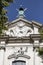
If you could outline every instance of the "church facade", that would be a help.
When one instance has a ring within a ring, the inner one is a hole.
[[[0,65],[43,65],[43,62],[42,64],[43,59],[39,56],[38,57],[38,52],[36,52],[36,50],[39,46],[42,47],[43,47],[43,38],[41,41],[41,37],[39,31],[39,30],[42,26],[43,25],[39,23],[34,21],[30,21],[26,20],[23,16],[24,16],[23,13],[24,13],[22,8],[20,8],[19,11],[19,17],[15,20],[11,22],[6,24],[8,26],[8,30],[4,32],[4,35],[0,36]]]

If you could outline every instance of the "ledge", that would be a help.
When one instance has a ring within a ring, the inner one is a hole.
[[[40,40],[39,41],[41,40],[41,35],[39,34],[32,34],[29,36],[17,37],[12,37],[5,35],[1,35],[0,37],[0,41],[6,41],[4,42],[8,44],[9,43],[33,43],[35,39],[36,40]],[[43,40],[43,39],[42,38],[42,40]]]

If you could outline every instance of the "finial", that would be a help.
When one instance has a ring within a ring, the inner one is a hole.
[[[28,9],[26,8],[24,9],[21,4],[19,9],[15,9],[17,10],[19,14],[18,13],[18,17],[24,18],[25,17],[24,12]]]

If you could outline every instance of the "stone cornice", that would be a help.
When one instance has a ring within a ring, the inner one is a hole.
[[[8,43],[30,43],[32,42],[32,39],[31,42],[30,41],[30,37],[9,37]]]
[[[40,40],[39,41],[41,40],[41,35],[39,34],[31,34],[31,35],[27,37],[28,36],[20,37],[12,37],[4,35],[0,36],[0,41],[6,41],[4,42],[8,44],[9,43],[33,43],[35,39],[36,40]]]
[[[29,21],[23,18],[19,18],[11,22],[6,24],[7,25],[9,25],[7,26],[11,28],[13,25],[16,25],[14,24],[20,21],[22,21],[26,23],[31,27],[32,25],[34,27],[35,26],[39,28],[42,27],[42,24],[39,23],[34,21]]]
[[[15,26],[16,23],[21,21],[26,23],[26,26],[27,24],[30,28],[32,25],[33,24],[29,21],[25,19],[21,18],[15,20],[10,23],[9,23],[8,27],[10,28],[14,26]]]
[[[29,24],[31,24],[31,22],[27,20],[22,18],[19,18],[15,20],[8,24],[10,24],[10,25],[15,23],[19,21],[23,21],[24,23],[24,21]]]
[[[32,25],[38,27],[38,28],[42,27],[42,24],[39,23],[35,21],[32,21]]]
[[[30,35],[32,40],[34,41],[35,40],[39,40],[40,43],[43,42],[43,38],[42,40],[41,35],[43,35],[43,34],[39,35],[41,34],[32,34]]]
[[[41,39],[41,35],[39,34],[32,34],[30,35],[33,40],[40,40]]]
[[[0,37],[0,41],[6,41],[6,40],[8,37],[8,35],[1,35]]]

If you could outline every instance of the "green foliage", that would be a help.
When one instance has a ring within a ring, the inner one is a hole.
[[[5,24],[8,20],[8,17],[6,16],[7,12],[7,10],[5,10],[5,7],[9,6],[9,3],[13,2],[13,0],[0,0],[0,35],[1,35],[3,30],[7,30],[7,28]]]
[[[43,33],[43,29],[42,27],[39,31],[42,35]]]
[[[8,5],[9,7],[9,3],[5,1],[2,1],[3,6],[7,7]]]
[[[43,27],[39,29],[39,32],[41,36],[41,39],[43,39]]]
[[[7,11],[8,10],[2,9],[1,14],[2,15],[6,15]]]
[[[41,47],[40,49],[39,47],[38,53],[40,56],[43,55],[43,47]]]

